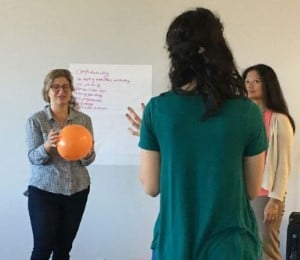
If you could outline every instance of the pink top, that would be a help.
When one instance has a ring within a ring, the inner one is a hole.
[[[270,124],[272,116],[272,111],[268,109],[264,111],[263,116],[265,127],[266,131],[267,139],[269,139],[270,129]],[[259,196],[268,196],[268,190],[261,188],[261,190]],[[267,149],[265,152],[265,159],[266,161],[267,153]]]

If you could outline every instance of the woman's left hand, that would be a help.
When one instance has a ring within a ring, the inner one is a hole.
[[[270,198],[268,202],[265,207],[264,212],[264,223],[272,223],[276,222],[278,215],[278,210],[279,208],[278,203],[279,201],[275,199]]]
[[[129,107],[128,108],[128,112],[126,114],[127,119],[131,125],[133,127],[129,127],[128,129],[131,134],[135,136],[139,136],[140,135],[141,119],[141,118],[136,112],[133,108]],[[142,113],[144,111],[145,105],[144,103],[141,104],[142,109]]]

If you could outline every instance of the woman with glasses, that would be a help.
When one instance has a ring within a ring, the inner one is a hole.
[[[31,169],[31,176],[28,188],[28,206],[33,235],[34,243],[31,260],[44,260],[49,259],[52,253],[52,259],[67,260],[84,212],[89,192],[90,178],[86,166],[90,165],[95,159],[95,153],[92,147],[90,152],[85,158],[75,161],[68,161],[62,158],[58,153],[56,147],[59,131],[65,126],[71,124],[79,124],[85,127],[93,134],[92,123],[90,117],[83,113],[76,110],[74,99],[71,93],[74,89],[72,75],[68,70],[62,69],[56,69],[49,72],[44,81],[44,86],[42,92],[43,98],[48,104],[40,111],[34,114],[27,120],[26,127],[26,133],[27,153]]]

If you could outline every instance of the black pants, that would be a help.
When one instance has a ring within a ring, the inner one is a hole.
[[[52,252],[52,260],[68,260],[72,245],[79,227],[86,204],[89,192],[89,188],[70,196],[68,196],[47,192],[31,186],[27,187],[29,192],[28,206],[34,241],[34,246],[30,260],[48,260]]]

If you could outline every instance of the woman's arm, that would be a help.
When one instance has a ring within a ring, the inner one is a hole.
[[[278,114],[274,123],[274,128],[272,136],[271,134],[270,145],[268,151],[268,156],[266,164],[267,169],[269,174],[274,174],[274,181],[270,191],[269,192],[269,197],[282,201],[284,197],[286,192],[291,165],[292,148],[293,140],[293,131],[289,120],[286,116],[282,114]]]
[[[160,192],[160,153],[157,151],[153,151],[142,149],[141,150],[141,159],[140,174],[140,178],[144,191],[149,195],[153,197],[157,196]]]
[[[246,186],[249,197],[251,200],[258,196],[261,188],[263,175],[264,167],[264,163],[265,153],[263,152],[258,154],[257,155],[244,157],[244,173]]]
[[[33,118],[29,118],[26,123],[26,139],[27,151],[28,158],[31,164],[36,165],[42,165],[47,164],[50,159],[50,158],[49,154],[51,149],[52,149],[57,138],[57,135],[54,130],[50,130],[50,132],[48,133],[43,133],[41,127],[38,122],[38,121]],[[46,139],[46,141],[43,140]],[[46,135],[48,136],[43,136]]]
[[[278,214],[279,205],[284,199],[287,187],[289,172],[290,174],[291,160],[292,147],[293,139],[293,130],[288,118],[282,114],[277,114],[276,118],[274,122],[273,129],[270,141],[270,145],[268,150],[268,154],[266,168],[268,174],[274,174],[274,180],[272,188],[269,192],[269,200],[265,207],[264,212],[264,222],[273,223],[271,222],[276,221]]]

